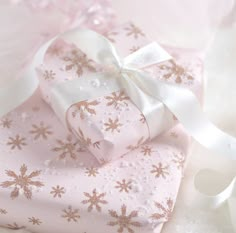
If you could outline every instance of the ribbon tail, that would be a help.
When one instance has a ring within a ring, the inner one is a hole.
[[[212,150],[221,155],[226,156],[232,159],[236,159],[236,139],[220,130],[211,122],[210,122],[202,111],[199,101],[196,97],[190,90],[163,82],[159,80],[150,77],[144,73],[141,73],[142,77],[139,81],[143,87],[145,91],[154,97],[163,102],[166,107],[174,114],[190,135],[197,141],[206,148]]]

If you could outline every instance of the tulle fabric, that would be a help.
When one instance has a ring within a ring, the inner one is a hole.
[[[94,29],[100,32],[103,32],[110,28],[114,19],[114,15],[109,0],[28,0],[0,0],[0,57],[0,87],[4,86],[14,79],[19,78],[25,67],[29,63],[38,47],[45,41],[59,33],[80,25]]]
[[[103,32],[111,27],[114,17],[109,0],[0,0],[0,51],[0,87],[2,87],[12,80],[20,77],[20,73],[25,65],[29,63],[33,55],[37,49],[44,41],[61,32],[78,25],[83,25],[97,30]],[[210,42],[214,36],[214,33],[219,26],[228,27],[234,25],[236,18],[236,0],[150,0],[146,1],[126,0],[112,0],[114,9],[120,22],[128,20],[132,20],[142,27],[155,39],[164,44],[193,49],[204,50]]]
[[[187,48],[202,49],[206,48],[209,43],[212,39],[216,30],[219,26],[231,26],[236,20],[236,0],[159,0],[138,1],[134,0],[120,0],[118,1],[113,1],[113,5],[117,9],[117,13],[122,21],[131,18],[139,25],[141,25],[151,35],[160,42],[170,45]]]

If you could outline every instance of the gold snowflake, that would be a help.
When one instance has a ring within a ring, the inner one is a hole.
[[[159,178],[160,176],[165,179],[168,174],[169,176],[168,167],[169,166],[163,166],[162,163],[159,163],[158,166],[154,165],[152,165],[153,169],[151,172],[152,173],[156,174],[155,175],[155,177]]]
[[[97,193],[96,189],[95,188],[92,193],[93,194],[90,194],[86,192],[84,192],[84,195],[88,198],[87,200],[83,200],[82,203],[83,204],[89,204],[88,209],[87,207],[88,212],[91,212],[93,210],[94,206],[98,212],[101,212],[101,208],[100,204],[107,204],[108,202],[102,199],[105,197],[106,193]]]
[[[141,153],[143,153],[144,156],[152,156],[150,155],[154,152],[156,152],[151,149],[153,148],[147,145],[143,146],[142,146],[141,150],[142,148]]]
[[[118,184],[114,187],[120,190],[119,191],[119,192],[123,192],[123,191],[127,193],[132,189],[132,185],[131,187],[132,182],[131,181],[127,181],[124,179],[121,181],[117,181],[116,183]]]
[[[141,48],[138,46],[133,46],[130,50],[131,53],[133,53],[139,50]]]
[[[105,123],[104,126],[106,127],[105,130],[108,131],[110,130],[112,133],[116,130],[118,132],[120,132],[119,126],[120,128],[122,125],[123,124],[119,123],[119,119],[117,118],[114,120],[113,121],[110,117],[108,120],[109,121]]]
[[[20,226],[16,223],[15,222],[12,224],[7,224],[7,227],[12,230],[18,230],[23,229],[26,227],[24,226]]]
[[[83,132],[79,127],[78,129],[78,133],[76,132],[81,146],[84,147],[89,147],[92,143],[92,142],[91,138],[85,137],[84,133]]]
[[[4,209],[0,209],[0,214],[6,215],[7,213],[8,212]]]
[[[143,226],[137,221],[135,221],[132,219],[138,217],[138,211],[133,211],[129,214],[127,214],[127,209],[126,205],[122,205],[121,208],[121,215],[117,215],[119,214],[117,212],[113,210],[109,210],[109,212],[110,216],[114,218],[116,220],[108,222],[108,225],[111,226],[118,226],[117,232],[119,233],[123,233],[125,229],[126,230],[130,233],[135,233],[135,231],[131,228],[134,227],[139,227]]]
[[[28,217],[29,222],[33,224],[34,225],[39,225],[43,223],[41,222],[40,219],[33,217],[29,218]]]
[[[7,118],[4,119],[2,119],[0,125],[4,128],[8,128],[8,130],[11,126],[12,122],[13,121]]]
[[[101,103],[96,100],[92,101],[82,101],[74,105],[74,106],[76,109],[72,112],[72,116],[75,117],[78,113],[80,114],[80,118],[83,119],[85,118],[85,113],[88,113],[92,115],[96,115],[96,110],[95,112],[94,106],[99,105],[97,104]]]
[[[15,137],[16,138],[10,137],[9,138],[9,142],[8,140],[7,145],[11,146],[11,148],[12,150],[16,148],[20,150],[22,150],[22,147],[27,145],[26,141],[25,143],[26,138],[22,137],[21,136],[17,134]]]
[[[62,210],[64,214],[60,217],[65,218],[68,222],[72,222],[71,221],[77,222],[80,217],[79,212],[79,210],[78,209],[74,209],[70,206],[69,205],[67,209],[64,209]]]
[[[113,31],[112,33],[111,31],[109,32],[104,33],[104,36],[113,43],[115,43],[116,42],[114,38],[114,36],[118,35],[118,33]]]
[[[19,195],[20,190],[23,191],[24,194],[27,199],[31,199],[32,197],[32,192],[31,188],[34,186],[35,187],[41,187],[45,185],[42,182],[38,181],[33,181],[32,179],[39,176],[41,172],[40,170],[36,170],[32,172],[28,175],[26,175],[26,173],[28,169],[26,165],[24,164],[23,164],[20,169],[20,173],[18,176],[14,171],[10,170],[6,170],[6,175],[13,179],[14,180],[6,181],[0,184],[1,187],[5,188],[14,187],[13,191],[11,193],[11,198],[14,199],[18,197]]]
[[[52,187],[52,191],[49,193],[52,194],[54,198],[59,197],[57,198],[61,198],[64,193],[65,195],[65,188],[64,187],[60,187],[58,184],[56,187]]]
[[[107,99],[109,102],[108,101],[107,106],[115,106],[113,107],[118,108],[120,106],[125,105],[123,106],[128,106],[127,102],[126,101],[130,99],[125,93],[124,91],[119,91],[121,92],[116,93],[118,92],[114,92],[110,95],[112,96],[106,96],[105,99]]]
[[[176,154],[174,154],[174,159],[172,161],[176,164],[178,169],[180,169],[180,170],[184,168],[185,162],[186,160],[185,156],[181,153],[180,155]]]
[[[85,68],[91,72],[95,72],[96,70],[94,66],[92,64],[92,60],[87,58],[86,54],[79,50],[75,50],[75,49],[71,51],[71,56],[67,56],[63,57],[63,60],[68,63],[66,66],[66,70],[72,70],[74,67],[76,70],[76,72],[79,78],[83,73]]]
[[[38,126],[34,124],[32,126],[32,131],[31,129],[30,133],[35,135],[34,138],[36,140],[40,138],[41,136],[45,141],[48,137],[48,136],[53,134],[52,130],[51,132],[50,129],[52,127],[48,126],[45,126],[43,122],[40,122],[40,125]]]
[[[93,167],[89,167],[91,168],[86,168],[86,172],[85,172],[89,177],[94,176],[92,177],[96,177],[97,174],[99,174],[98,171],[98,169]]]
[[[130,36],[134,36],[135,40],[136,39],[140,36],[145,36],[145,35],[141,30],[141,29],[136,26],[132,23],[127,27],[125,29],[127,32],[127,34],[125,35]]]
[[[175,61],[174,60],[170,60],[167,64],[161,65],[158,67],[166,73],[162,76],[166,79],[171,79],[169,78],[174,77],[176,83],[182,83],[182,78],[185,77],[189,80],[193,80],[193,77],[187,73],[187,71],[181,66],[177,65]]]
[[[58,145],[58,146],[53,148],[52,150],[56,152],[59,152],[59,158],[62,159],[66,158],[67,157],[74,159],[76,159],[77,155],[77,152],[80,152],[80,149],[77,149],[78,141],[73,141],[73,139],[71,135],[68,135],[65,141],[63,141],[59,139],[56,140]]]
[[[141,145],[145,142],[144,137],[141,137],[135,145],[131,145],[127,146],[127,149],[130,151],[134,150],[139,148],[140,146]]]
[[[171,217],[174,205],[174,204],[173,200],[169,198],[168,200],[167,198],[166,205],[168,207],[166,207],[162,204],[158,202],[155,202],[155,206],[162,212],[160,213],[155,213],[150,217],[157,220],[164,219],[165,221],[169,221]]]
[[[45,70],[43,76],[45,80],[53,80],[54,79],[56,74],[51,70]]]

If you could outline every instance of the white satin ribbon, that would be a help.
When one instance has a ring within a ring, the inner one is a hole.
[[[236,232],[236,181],[235,170],[234,175],[228,176],[227,175],[215,170],[206,169],[202,169],[195,177],[194,182],[195,188],[199,193],[197,202],[198,206],[205,208],[216,209],[224,205],[228,205],[229,217],[229,222],[231,222],[235,232]]]

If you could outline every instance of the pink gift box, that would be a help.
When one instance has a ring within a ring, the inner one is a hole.
[[[121,128],[119,134],[113,134],[109,131],[102,131],[109,140],[113,140],[114,147],[109,150],[97,138],[96,131],[89,131],[87,121],[92,119],[92,124],[99,125],[100,121],[116,115],[117,111],[114,104],[109,105],[111,99],[106,96],[91,101],[91,106],[95,106],[96,116],[95,118],[92,109],[89,118],[84,112],[76,111],[78,106],[72,106],[68,112],[68,119],[71,127],[76,130],[77,137],[64,127],[47,104],[42,99],[39,91],[24,104],[0,120],[0,197],[0,225],[14,229],[25,228],[33,232],[52,233],[78,232],[95,233],[159,233],[166,222],[170,220],[183,174],[186,158],[191,142],[190,138],[179,124],[165,133],[149,142],[144,142],[148,135],[144,120],[138,111],[127,98],[121,107],[123,112],[122,120],[131,121]],[[202,68],[201,61],[190,51],[166,48],[176,58],[175,62],[171,61],[149,68],[150,72],[161,74],[160,78],[188,87],[196,93],[200,99],[202,95]],[[70,45],[64,46],[64,42],[58,41],[59,45],[63,44],[62,51],[56,47],[51,47],[45,64],[38,69],[41,74],[41,87],[45,100],[50,103],[49,89],[51,84],[77,77],[78,71],[77,67],[67,67],[67,59],[60,59],[76,49]],[[121,46],[127,55],[133,46],[142,46],[141,42],[146,43],[146,39],[142,34],[141,38],[128,34],[126,25],[121,29],[113,31],[111,35],[115,36],[117,47]],[[89,152],[85,150],[84,145],[89,144],[89,149],[94,153],[99,149],[111,153],[115,153],[122,138],[129,142],[123,147],[129,152],[122,158],[101,166],[102,163],[119,156],[103,157],[102,153],[96,158]],[[86,68],[83,73],[86,79]],[[128,42],[124,44],[124,36]],[[97,106],[96,101],[102,104]],[[133,131],[137,130],[135,137]],[[126,110],[128,104],[130,110]],[[114,113],[110,110],[112,106]]]
[[[33,232],[52,233],[52,232],[63,233],[67,232],[74,233],[80,232],[93,233],[115,233],[120,232],[149,233],[160,232],[163,224],[169,220],[173,210],[181,180],[184,166],[191,139],[184,131],[181,126],[177,126],[159,138],[138,147],[123,158],[101,166],[92,154],[83,150],[79,145],[77,139],[64,128],[50,108],[41,99],[40,93],[38,92],[23,105],[0,120],[1,129],[0,134],[0,194],[1,198],[0,205],[0,225],[14,229],[25,228]]]
[[[82,146],[88,149],[98,160],[102,164],[118,158],[126,154],[138,145],[143,143],[149,140],[149,128],[144,116],[134,103],[133,104],[123,90],[116,92],[112,92],[99,98],[86,100],[73,105],[69,108],[65,117],[68,123],[69,127],[79,140]],[[48,51],[44,64],[38,70],[41,88],[43,96],[47,103],[51,104],[51,88],[55,85],[70,80],[79,79],[86,79],[86,76],[92,73],[100,72],[101,68],[91,60],[79,49],[62,41],[58,41]],[[192,90],[200,99],[202,87],[202,63],[200,59],[191,52],[170,48],[165,49],[173,56],[175,60],[171,60],[154,65],[145,69],[155,78],[159,78],[183,86]],[[127,23],[105,34],[115,45],[122,56],[126,56],[138,49],[148,44],[151,40],[146,37],[144,32],[132,23]],[[158,112],[155,116],[159,123],[159,135],[175,125],[177,121],[171,112],[160,102],[155,103]],[[127,134],[127,132],[132,132],[132,134]]]

